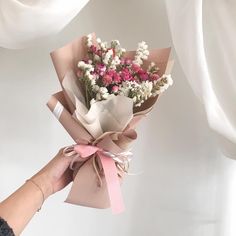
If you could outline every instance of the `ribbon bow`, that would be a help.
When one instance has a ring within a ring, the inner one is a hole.
[[[100,159],[103,169],[107,186],[112,212],[115,214],[118,214],[124,211],[125,209],[121,191],[116,163],[122,163],[126,168],[129,162],[129,157],[133,154],[130,152],[124,152],[116,154],[106,151],[96,146],[90,145],[81,144],[77,144],[64,149],[64,155],[73,157],[71,165],[72,168],[74,162],[75,162],[81,159],[86,159],[96,153]],[[100,183],[101,180],[99,176]]]

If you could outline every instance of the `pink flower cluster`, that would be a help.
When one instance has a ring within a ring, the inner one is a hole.
[[[134,63],[130,58],[126,58],[124,54],[118,56],[115,48],[109,48],[105,49],[105,50],[95,45],[91,45],[88,49],[88,53],[89,57],[87,61],[83,61],[87,63],[90,62],[94,68],[93,75],[97,78],[96,83],[100,86],[106,87],[111,93],[115,93],[119,90],[119,86],[126,81],[134,81],[140,83],[143,81],[154,81],[160,78],[156,71],[153,73],[144,69],[139,65]],[[113,54],[110,60],[112,60],[116,57],[118,57],[120,61],[116,68],[111,68],[103,62],[106,53],[112,49]]]

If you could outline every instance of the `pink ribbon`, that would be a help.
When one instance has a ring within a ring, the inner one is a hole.
[[[96,146],[79,144],[74,146],[74,151],[82,158],[86,158],[96,153],[100,159],[101,161],[104,172],[106,182],[110,201],[110,203],[113,214],[118,214],[124,211],[124,204],[121,191],[119,178],[117,173],[117,169],[115,163],[115,162],[108,154],[108,152],[106,152],[102,149]]]

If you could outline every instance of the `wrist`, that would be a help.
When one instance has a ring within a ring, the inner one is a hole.
[[[49,182],[47,176],[46,176],[42,174],[38,175],[36,175],[31,178],[31,180],[35,182],[35,184],[37,184],[41,191],[42,191],[44,200],[46,200],[49,196],[53,194],[53,188],[51,184]]]

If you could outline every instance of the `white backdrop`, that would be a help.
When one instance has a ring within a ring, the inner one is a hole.
[[[208,126],[203,107],[193,93],[177,61],[173,73],[175,84],[163,96],[150,116],[145,119],[139,128],[139,138],[133,149],[134,155],[131,172],[145,171],[142,175],[128,177],[123,187],[123,191],[127,209],[124,214],[117,216],[112,216],[110,210],[96,210],[62,203],[68,192],[68,188],[52,197],[46,202],[40,213],[37,214],[22,235],[27,236],[55,235],[59,236],[67,235],[140,236],[232,236],[236,234],[234,223],[236,208],[235,200],[236,194],[236,162],[223,156],[217,148],[218,144]],[[0,199],[2,200],[51,159],[60,147],[71,144],[72,141],[60,125],[48,110],[45,104],[52,93],[58,90],[59,84],[49,56],[50,51],[61,46],[75,37],[95,31],[103,39],[109,40],[115,38],[119,39],[126,48],[131,49],[140,41],[144,40],[152,47],[163,47],[172,45],[165,8],[163,1],[149,0],[148,5],[146,1],[138,0],[100,1],[92,0],[82,11],[78,17],[61,33],[35,45],[29,49],[14,51],[0,48],[0,99],[1,103],[0,124]]]

